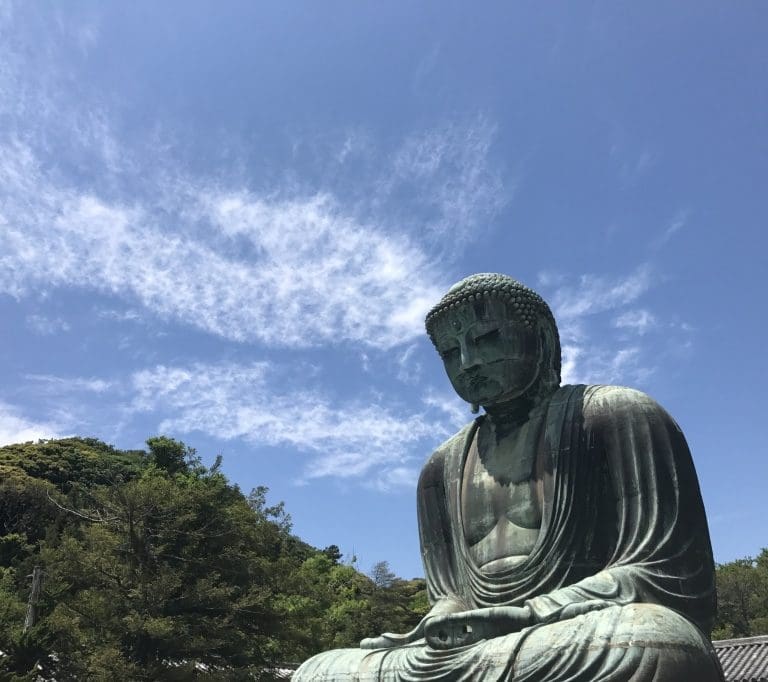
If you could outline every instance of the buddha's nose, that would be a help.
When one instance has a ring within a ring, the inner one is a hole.
[[[464,342],[460,342],[461,358],[461,369],[466,371],[479,365],[480,363],[476,350],[473,344]]]

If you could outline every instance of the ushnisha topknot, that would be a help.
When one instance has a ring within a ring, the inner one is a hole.
[[[560,364],[560,346],[556,323],[548,305],[536,292],[511,277],[496,273],[479,273],[467,277],[452,286],[439,302],[430,310],[425,319],[426,330],[431,340],[435,343],[434,331],[436,322],[446,314],[464,304],[484,298],[494,297],[507,303],[518,321],[532,330],[538,321],[543,322],[554,345],[550,350],[553,355],[553,366],[559,378]]]
[[[517,318],[527,327],[532,327],[538,317],[542,316],[552,318],[552,314],[546,302],[535,292],[518,281],[505,275],[493,273],[478,273],[465,278],[455,284],[429,312],[424,323],[431,338],[435,322],[447,312],[469,302],[486,297],[495,297],[509,303]]]

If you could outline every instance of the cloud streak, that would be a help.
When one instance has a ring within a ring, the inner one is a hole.
[[[650,311],[643,309],[631,310],[624,312],[617,317],[614,322],[615,327],[621,329],[629,330],[642,336],[658,325],[656,318]]]
[[[496,128],[484,117],[411,133],[395,149],[381,150],[365,131],[348,131],[335,163],[345,165],[344,188],[320,177],[308,187],[299,180],[279,182],[274,187],[253,190],[243,172],[233,178],[229,161],[226,177],[193,177],[176,169],[156,150],[158,140],[133,141],[128,149],[115,135],[110,122],[120,118],[62,69],[65,55],[89,49],[99,38],[98,25],[70,26],[63,16],[49,26],[51,39],[42,54],[31,50],[15,36],[12,7],[0,25],[0,246],[0,291],[18,298],[59,289],[88,290],[114,296],[158,318],[190,326],[219,337],[275,347],[308,347],[349,343],[386,349],[412,340],[423,333],[423,316],[449,283],[444,271],[445,248],[437,255],[436,243],[458,249],[509,199],[509,191],[490,155]]]
[[[641,266],[627,276],[611,279],[601,276],[590,274],[582,275],[575,284],[571,284],[557,288],[551,300],[553,309],[558,319],[566,321],[575,320],[632,303],[649,289],[652,283],[652,270],[647,264]]]
[[[505,184],[500,173],[488,160],[496,133],[496,126],[480,115],[469,126],[450,123],[408,138],[393,157],[392,170],[382,188],[384,194],[399,197],[409,188],[417,188],[410,201],[430,215],[425,221],[425,229],[433,244],[443,249],[457,251],[470,241],[477,239],[479,234],[511,198],[513,188]]]
[[[77,121],[76,137],[103,169],[98,182],[75,185],[62,179],[53,161],[33,146],[19,111],[9,113],[11,124],[0,138],[0,291],[18,297],[65,288],[94,291],[114,296],[161,319],[181,323],[224,338],[281,347],[309,347],[347,342],[387,349],[422,335],[424,314],[446,288],[445,253],[469,241],[508,198],[501,179],[487,160],[494,130],[484,119],[466,126],[451,125],[409,137],[392,158],[386,181],[368,177],[370,201],[346,203],[330,189],[265,191],[248,190],[243,183],[185,177],[166,170],[137,181],[134,168],[141,166],[121,149],[100,116]],[[33,122],[30,127],[38,132],[46,121]],[[135,189],[127,200],[127,187]]]
[[[270,200],[245,192],[214,192],[200,187],[193,193],[201,199],[194,216],[214,228],[216,239],[199,239],[181,221],[185,216],[165,217],[172,226],[162,229],[150,206],[109,202],[89,194],[51,183],[27,146],[17,144],[0,146],[0,181],[4,192],[0,206],[0,290],[19,298],[31,292],[63,287],[88,288],[140,304],[159,317],[188,324],[215,335],[239,341],[256,341],[272,346],[306,347],[348,341],[386,349],[422,334],[423,315],[440,294],[439,275],[421,248],[402,235],[387,234],[350,216],[328,194],[284,201]],[[246,258],[236,255],[242,239],[250,245]]]
[[[24,378],[36,385],[36,392],[51,395],[60,395],[64,393],[76,393],[80,392],[102,394],[114,387],[112,382],[97,378],[69,377],[62,377],[53,375],[29,374]]]
[[[358,401],[336,402],[323,392],[311,388],[275,391],[272,386],[285,386],[286,380],[280,369],[266,362],[256,362],[249,365],[198,363],[188,367],[162,365],[136,372],[131,379],[134,396],[132,407],[134,411],[165,415],[158,427],[162,432],[179,433],[203,432],[220,439],[243,439],[255,445],[281,447],[311,455],[305,470],[305,480],[324,477],[367,480],[370,485],[384,489],[405,481],[411,486],[415,483],[417,472],[413,459],[420,461],[428,450],[452,432],[443,414],[436,410],[416,413],[396,409],[376,402],[364,404]]]
[[[688,210],[679,210],[670,221],[664,230],[651,244],[652,249],[659,249],[665,245],[681,230],[688,224],[690,213]]]
[[[50,317],[39,314],[31,314],[26,317],[26,325],[35,333],[42,336],[51,336],[62,332],[66,332],[70,330],[70,325],[67,321],[60,317]]]
[[[575,282],[552,273],[542,273],[538,281],[546,289],[552,287],[553,291],[549,299],[560,331],[563,357],[562,372],[563,383],[643,383],[654,371],[653,365],[646,363],[644,351],[637,338],[626,338],[626,332],[631,331],[639,337],[651,330],[656,324],[656,319],[650,311],[631,308],[653,285],[653,271],[646,263],[627,275],[613,278],[591,274],[582,275]],[[625,338],[620,338],[614,333],[617,328],[625,333]]]

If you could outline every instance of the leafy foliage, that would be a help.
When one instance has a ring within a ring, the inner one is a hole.
[[[723,639],[768,634],[768,548],[764,548],[756,558],[749,557],[718,565],[717,570],[718,605],[718,616],[712,639]]]
[[[297,662],[323,649],[356,645],[361,638],[385,631],[406,631],[416,624],[428,608],[423,580],[403,581],[393,575],[385,561],[375,565],[370,578],[345,562],[337,545],[318,550],[291,534],[291,521],[282,503],[268,505],[266,487],[256,487],[247,497],[220,472],[220,457],[211,468],[203,466],[195,451],[178,441],[161,436],[147,440],[148,451],[120,451],[94,439],[73,438],[0,447],[0,652],[0,679],[35,679],[38,674],[59,680],[90,679],[162,680],[205,678],[256,679],[279,661]],[[42,566],[45,577],[35,626],[23,631],[32,567]]]

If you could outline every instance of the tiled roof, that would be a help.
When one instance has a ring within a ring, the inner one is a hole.
[[[722,665],[727,682],[768,682],[768,635],[753,637],[713,641],[714,646]]]

